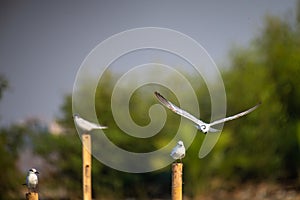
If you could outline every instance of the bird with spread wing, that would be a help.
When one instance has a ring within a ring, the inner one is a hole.
[[[251,108],[247,110],[232,116],[227,117],[222,119],[217,120],[210,123],[206,123],[199,119],[194,116],[186,111],[178,107],[169,101],[159,93],[155,91],[155,95],[160,102],[161,103],[168,108],[179,115],[180,115],[192,121],[196,124],[197,129],[201,131],[206,134],[206,133],[211,132],[219,132],[221,131],[211,127],[213,126],[224,123],[228,121],[236,119],[248,114],[258,108],[261,103],[258,104]]]

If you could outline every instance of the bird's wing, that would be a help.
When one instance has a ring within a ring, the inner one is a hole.
[[[172,156],[173,157],[176,152],[176,151],[175,147],[170,154],[170,156]]]
[[[79,127],[86,130],[91,130],[92,128],[92,124],[89,122],[83,119],[78,117],[78,118],[75,119],[76,122]]]
[[[189,113],[187,111],[183,110],[180,108],[176,106],[165,98],[159,93],[157,92],[155,92],[155,94],[158,100],[165,106],[174,112],[190,120],[199,125],[205,124],[205,123]]]
[[[174,159],[178,159],[180,156],[179,152],[178,154],[178,148],[180,147],[176,146],[172,151],[170,154],[170,156],[174,158]]]
[[[218,120],[215,121],[209,124],[212,126],[215,125],[222,123],[224,123],[228,121],[233,120],[248,114],[258,108],[261,104],[260,102],[259,104],[258,104],[251,108],[247,110],[232,116]]]

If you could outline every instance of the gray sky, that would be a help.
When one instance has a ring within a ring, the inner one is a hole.
[[[59,115],[59,107],[62,103],[64,94],[71,93],[77,71],[84,59],[93,48],[101,42],[112,35],[129,29],[148,26],[170,28],[181,32],[193,38],[205,48],[220,68],[226,60],[230,49],[233,45],[246,46],[253,37],[258,34],[266,14],[270,14],[290,19],[295,15],[296,0],[256,0],[248,1],[244,0],[210,1],[114,1],[13,1],[0,1],[0,73],[6,76],[10,84],[10,89],[4,93],[4,97],[0,103],[0,124],[8,124],[19,121],[27,117],[36,116],[48,121]]]

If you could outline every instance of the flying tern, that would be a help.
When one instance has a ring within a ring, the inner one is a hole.
[[[221,131],[214,128],[212,128],[212,126],[224,123],[228,121],[233,120],[248,114],[256,109],[261,103],[258,104],[251,108],[247,110],[232,116],[217,120],[210,123],[206,123],[197,118],[184,110],[176,106],[161,95],[160,93],[156,92],[155,93],[155,94],[159,101],[165,106],[174,112],[192,121],[196,124],[197,129],[201,131],[205,134],[209,132],[219,132]]]
[[[105,129],[108,127],[104,126],[98,125],[94,123],[88,121],[82,118],[77,114],[75,114],[74,117],[75,124],[84,131],[85,131],[89,132],[95,129]]]
[[[184,158],[185,154],[185,149],[184,145],[182,141],[178,141],[177,145],[174,147],[170,155],[173,159],[177,160],[180,159],[182,163],[182,158]]]

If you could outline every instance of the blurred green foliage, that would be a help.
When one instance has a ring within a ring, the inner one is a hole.
[[[15,198],[19,195],[16,191],[20,190],[22,184],[21,173],[18,172],[16,160],[18,160],[21,147],[22,147],[23,141],[22,135],[25,129],[17,126],[13,126],[9,129],[0,128],[0,164],[1,168],[0,183],[0,199],[8,199]],[[8,87],[8,82],[6,78],[2,75],[0,75],[0,100],[1,100],[3,93]]]
[[[22,175],[19,171],[17,165],[17,161],[21,152],[23,142],[23,138],[24,128],[16,126],[13,126],[9,129],[0,129],[0,164],[1,168],[0,183],[0,199],[11,199],[18,198],[20,194],[19,192],[21,188],[23,183],[25,183],[25,180]]]
[[[300,133],[297,127],[299,123],[300,115],[299,102],[300,88],[300,34],[299,30],[287,23],[275,17],[266,17],[265,26],[261,34],[254,42],[252,48],[235,50],[232,60],[232,68],[225,72],[223,74],[228,100],[228,107],[233,109],[236,113],[238,107],[250,104],[259,98],[263,103],[259,111],[252,114],[245,118],[240,120],[240,123],[233,123],[229,130],[234,135],[234,139],[239,142],[234,142],[227,151],[229,158],[233,160],[227,164],[232,169],[238,170],[238,178],[245,178],[251,177],[280,179],[283,178],[298,178],[299,174],[299,167],[300,155],[298,139]]]
[[[300,38],[299,19],[294,24],[275,17],[266,17],[263,29],[254,41],[246,48],[239,47],[232,50],[230,56],[231,64],[222,73],[227,95],[227,115],[232,115],[250,107],[262,100],[260,108],[247,116],[225,124],[225,127],[217,144],[209,155],[200,160],[198,154],[204,135],[199,132],[187,152],[184,162],[184,194],[193,198],[203,190],[213,190],[217,188],[230,188],[233,184],[259,180],[277,181],[282,183],[291,182],[300,186]],[[57,190],[63,188],[70,199],[80,199],[82,195],[81,183],[82,179],[81,152],[81,143],[74,127],[72,115],[72,97],[67,95],[61,108],[62,114],[59,122],[66,129],[65,134],[58,135],[34,133],[15,126],[1,130],[0,139],[0,165],[5,174],[0,175],[0,195],[0,199],[8,199],[12,191],[17,188],[16,180],[19,180],[20,174],[16,173],[16,162],[25,137],[29,138],[35,154],[41,156],[49,166],[50,172],[43,176],[43,190]],[[93,159],[93,195],[96,199],[104,196],[108,199],[123,199],[127,197],[134,197],[139,199],[162,198],[170,196],[171,188],[171,166],[167,167],[156,172],[140,174],[131,174],[114,170]],[[165,125],[158,135],[145,139],[137,139],[122,132],[114,121],[110,106],[112,90],[120,75],[107,71],[99,82],[95,98],[96,108],[100,123],[109,127],[107,136],[118,146],[133,152],[146,152],[161,148],[173,138],[181,118],[167,110],[168,117]],[[154,86],[150,89],[146,86],[138,89],[132,96],[129,105],[132,118],[136,123],[142,126],[151,122],[148,114],[150,106],[157,102],[152,93],[148,95],[147,91],[157,89],[177,103],[175,95],[166,88]],[[189,75],[189,79],[198,95],[201,118],[208,122],[210,115],[210,104],[207,89],[199,78]],[[193,125],[185,121],[188,130]],[[0,95],[5,84],[0,84]]]

